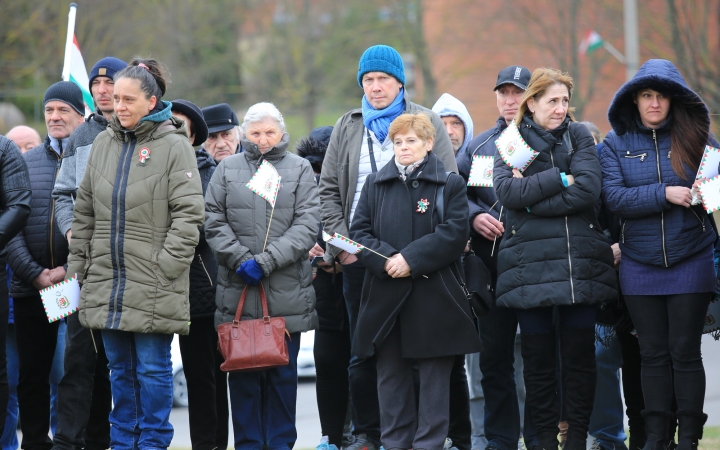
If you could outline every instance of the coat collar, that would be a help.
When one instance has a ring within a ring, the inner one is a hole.
[[[419,180],[439,184],[445,184],[447,179],[447,175],[442,162],[432,151],[428,153],[427,160],[424,164],[411,173],[407,180]],[[374,183],[378,184],[388,182],[395,180],[400,180],[399,174],[394,158],[389,162],[378,172]]]
[[[241,144],[247,159],[253,162],[263,159],[270,161],[278,161],[286,155],[289,144],[289,133],[284,133],[280,142],[264,154],[261,153],[257,145],[244,138],[241,140]]]

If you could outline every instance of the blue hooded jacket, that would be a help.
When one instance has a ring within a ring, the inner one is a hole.
[[[675,66],[670,61],[654,59],[646,62],[632,79],[623,85],[615,95],[608,112],[609,121],[613,129],[605,138],[600,160],[603,174],[602,195],[605,206],[620,219],[620,247],[624,255],[643,264],[670,267],[706,249],[714,243],[715,235],[710,219],[700,204],[686,208],[667,202],[664,189],[668,186],[683,186],[691,189],[697,169],[686,167],[685,180],[672,170],[670,159],[672,110],[666,121],[655,130],[643,126],[634,99],[637,92],[649,88],[670,96],[671,102],[683,98],[689,115],[708,122],[708,144],[717,146],[709,131],[709,111],[699,96],[689,88]]]

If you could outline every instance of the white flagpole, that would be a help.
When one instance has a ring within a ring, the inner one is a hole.
[[[64,62],[62,74],[62,80],[69,81],[69,78],[71,66],[71,57],[74,35],[74,30],[76,18],[77,5],[73,1],[70,6],[68,21],[68,26],[65,49]]]
[[[270,229],[273,217],[275,205],[273,204],[269,221],[266,234],[265,240],[263,248],[263,253],[266,249],[266,247]]]

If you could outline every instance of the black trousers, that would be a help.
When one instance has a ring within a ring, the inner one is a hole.
[[[329,443],[341,448],[345,421],[349,400],[349,389],[348,368],[350,360],[350,335],[348,330],[340,331],[319,329],[315,331],[314,352],[316,371],[316,391],[320,422],[323,436],[328,436]]]
[[[17,391],[21,428],[23,434],[21,447],[25,450],[49,450],[53,445],[48,435],[50,427],[50,384],[49,379],[56,347],[59,321],[49,323],[43,307],[40,295],[14,298],[14,314],[19,364],[19,379]]]
[[[215,448],[223,449],[227,448],[229,431],[228,426],[229,421],[227,381],[227,373],[219,369],[223,359],[218,350],[218,336],[214,324],[214,317],[192,318],[189,335],[179,337],[179,343],[188,392],[188,410],[191,442],[193,450],[211,450]]]
[[[7,334],[9,308],[8,297],[8,291],[6,265],[3,257],[0,261],[0,436],[3,434],[6,420],[8,397],[9,395],[7,373],[6,340]]]
[[[53,440],[54,449],[70,450],[84,448],[88,450],[102,450],[110,447],[110,432],[109,415],[112,405],[112,398],[107,357],[100,332],[86,329],[80,323],[78,313],[68,316],[64,360],[64,374],[58,386],[58,423]]]
[[[711,294],[707,293],[660,296],[625,296],[626,303],[637,331],[642,359],[642,382],[645,410],[670,412],[674,393],[677,401],[678,411],[701,413],[703,409],[706,384],[705,375],[701,352],[701,340],[704,323]]]

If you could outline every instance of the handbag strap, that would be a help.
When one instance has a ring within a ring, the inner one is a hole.
[[[233,325],[237,325],[240,321],[246,298],[249,285],[246,285],[242,292],[236,311],[235,316],[233,321]],[[261,282],[259,285],[260,293],[259,291],[260,296],[263,314],[263,320],[269,321],[269,313],[265,291],[264,287]]]
[[[446,183],[444,184],[440,184],[436,191],[435,208],[438,214],[440,223],[444,222],[444,188],[447,183],[448,178],[449,179],[451,172],[446,172]]]

